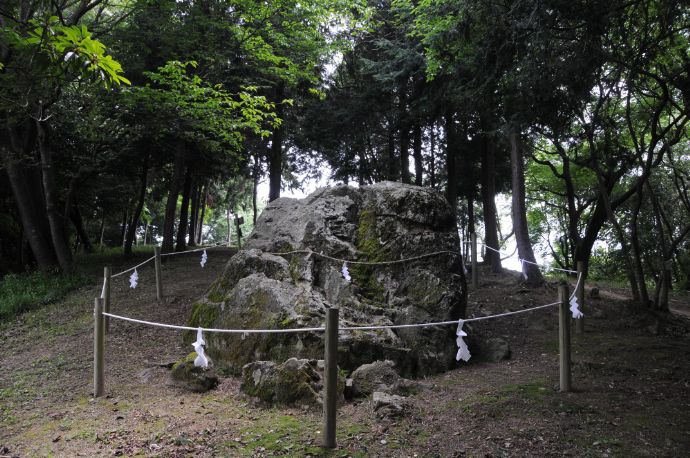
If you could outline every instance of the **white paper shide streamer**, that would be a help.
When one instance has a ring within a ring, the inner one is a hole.
[[[203,250],[200,262],[200,265],[203,269],[208,259],[208,258],[206,250]]]
[[[205,342],[202,335],[202,329],[198,327],[197,334],[197,339],[192,345],[197,355],[194,361],[194,366],[197,367],[208,368],[208,360],[205,355],[204,348]]]
[[[456,360],[458,361],[462,360],[466,362],[470,360],[471,355],[466,343],[462,338],[467,336],[466,332],[462,330],[464,322],[463,320],[459,320],[456,334],[457,336],[456,342],[458,347],[458,351],[456,356]]]
[[[351,277],[346,263],[343,263],[343,265],[341,271],[344,279],[349,283],[351,282]]]
[[[575,319],[579,319],[583,317],[583,313],[580,311],[576,296],[574,294],[570,300],[570,310],[572,313],[572,317]]]
[[[133,273],[131,274],[129,278],[130,284],[130,288],[133,289],[137,287],[138,283],[138,273],[136,269],[135,269]]]

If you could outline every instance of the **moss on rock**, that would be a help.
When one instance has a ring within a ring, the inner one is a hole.
[[[371,262],[376,262],[388,260],[388,253],[379,240],[376,228],[376,213],[371,210],[361,210],[357,230],[356,249],[364,255],[366,261]],[[376,275],[380,268],[365,265],[353,264],[350,269],[350,272],[355,284],[360,287],[364,297],[374,301],[381,302],[385,301],[385,289],[381,283],[377,280]]]
[[[195,392],[206,392],[214,388],[218,385],[219,381],[218,377],[213,369],[209,368],[196,367],[193,362],[197,356],[196,352],[192,352],[184,358],[173,365],[171,373],[172,378],[176,385],[188,390]]]

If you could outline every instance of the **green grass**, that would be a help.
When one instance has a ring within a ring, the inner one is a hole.
[[[0,322],[7,321],[24,312],[61,300],[71,291],[87,283],[87,279],[82,275],[63,275],[39,272],[23,274],[8,274],[0,282]]]

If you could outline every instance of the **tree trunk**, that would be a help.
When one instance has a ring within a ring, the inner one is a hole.
[[[124,247],[126,237],[126,233],[128,218],[128,212],[126,208],[123,212],[123,217],[122,217],[120,234],[119,245],[120,247]]]
[[[78,206],[75,202],[71,209],[70,218],[75,228],[78,237],[84,247],[85,252],[92,253],[94,250],[93,246],[86,231],[81,214],[79,210]]]
[[[399,100],[399,128],[400,150],[400,161],[401,181],[407,184],[411,183],[411,179],[409,169],[409,126],[407,108],[407,85],[403,84],[400,89]]]
[[[188,224],[190,197],[193,180],[191,174],[191,170],[188,166],[185,176],[183,190],[179,224],[176,239],[175,251],[180,252],[186,250],[186,239]]]
[[[203,243],[203,225],[208,197],[209,189],[209,183],[205,183],[203,190],[202,199],[200,203],[201,210],[199,219],[198,223],[197,234],[197,244],[200,245]]]
[[[524,260],[534,263],[536,262],[529,236],[527,223],[526,210],[526,201],[524,175],[524,161],[520,133],[517,127],[511,126],[508,133],[510,145],[511,166],[512,208],[512,217],[519,257]],[[537,265],[524,263],[524,271],[527,276],[526,282],[531,285],[541,285],[544,281],[543,277]]]
[[[163,226],[163,233],[162,252],[167,253],[172,252],[174,248],[174,226],[176,213],[177,201],[180,191],[184,172],[185,160],[185,155],[181,146],[178,146],[175,156],[173,171],[169,186]]]
[[[453,210],[454,216],[457,212],[457,199],[458,191],[457,172],[456,161],[458,145],[456,131],[453,118],[453,112],[449,110],[445,112],[446,142],[446,170],[447,178],[446,197]]]
[[[261,168],[260,159],[258,155],[254,155],[254,164],[252,174],[253,181],[252,196],[252,210],[253,224],[255,227],[258,214],[258,189],[259,179]]]
[[[133,213],[131,215],[124,246],[124,255],[126,259],[132,256],[132,246],[134,242],[139,221],[145,202],[149,164],[148,166],[148,155],[146,155],[143,161],[141,177],[137,203]]]
[[[64,229],[66,225],[65,216],[58,213],[58,201],[52,150],[48,142],[48,134],[43,123],[39,121],[36,122],[39,151],[41,158],[41,166],[46,208],[52,242],[61,270],[65,273],[70,273],[72,270],[72,255]]]
[[[468,241],[470,234],[475,233],[475,222],[474,201],[474,197],[471,193],[467,198],[467,221]]]
[[[419,123],[416,123],[413,128],[413,151],[415,167],[415,185],[422,186],[423,182],[423,174],[422,141],[422,129]]]
[[[483,132],[480,144],[482,149],[481,154],[482,161],[481,174],[481,192],[485,232],[485,241],[487,249],[484,258],[487,263],[491,266],[492,272],[497,273],[502,272],[501,257],[499,252],[493,250],[499,250],[497,220],[497,213],[495,201],[495,146],[486,132]]]
[[[1,149],[3,162],[8,176],[14,199],[18,209],[24,236],[28,242],[39,269],[45,271],[54,269],[58,264],[49,235],[43,229],[44,225],[41,221],[42,211],[38,209],[38,205],[30,188],[23,169],[13,155],[8,146],[1,145]]]
[[[101,217],[101,221],[99,229],[100,236],[99,239],[99,246],[102,250],[102,248],[104,244],[105,221],[105,210],[101,209],[102,214]]]
[[[202,190],[201,187],[203,185],[195,185],[192,187],[191,204],[191,211],[189,220],[188,239],[188,246],[192,247],[196,246],[196,233],[199,207],[200,195]]]
[[[640,243],[638,229],[639,231],[638,219],[643,197],[642,189],[639,190],[637,203],[632,210],[632,215],[630,223],[630,236],[633,273],[639,293],[639,300],[646,305],[650,303],[649,293],[645,282],[643,265],[642,260],[642,252]],[[663,240],[663,228],[659,227],[661,240]]]
[[[280,197],[282,172],[282,160],[283,126],[282,124],[275,128],[273,133],[270,151],[269,152],[269,202],[270,202]],[[276,88],[276,113],[277,117],[282,119],[283,115],[283,106],[282,101],[284,97],[284,83],[280,82]]]
[[[432,123],[430,127],[430,148],[429,171],[430,187],[436,189],[436,171],[435,156],[436,144],[435,146],[436,137],[434,129],[435,129],[435,123]]]
[[[391,123],[389,123],[388,132],[388,145],[387,149],[388,157],[388,180],[393,181],[397,181],[398,177],[397,168],[397,164],[395,152],[395,142],[394,129]]]

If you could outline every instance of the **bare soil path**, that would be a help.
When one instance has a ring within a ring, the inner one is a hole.
[[[101,292],[97,279],[58,304],[30,313],[0,327],[0,456],[201,456],[385,456],[389,457],[528,456],[683,456],[690,448],[690,340],[687,321],[672,314],[662,319],[632,311],[626,300],[608,294],[588,302],[587,333],[573,338],[573,393],[558,393],[557,310],[552,308],[523,315],[465,325],[470,336],[499,336],[511,342],[512,359],[498,363],[475,363],[421,381],[425,389],[413,398],[410,414],[395,420],[376,420],[366,399],[347,404],[338,411],[338,448],[330,453],[319,449],[321,413],[303,409],[264,408],[240,394],[238,379],[225,378],[218,389],[206,394],[190,394],[170,385],[165,364],[189,354],[179,332],[115,321],[107,338],[106,398],[92,399],[92,299]],[[152,267],[139,268],[140,286],[131,291],[126,276],[117,278],[113,292],[113,312],[154,321],[185,324],[192,304],[221,271],[230,251],[209,252],[209,263],[202,271],[197,254],[172,258],[164,266],[166,301],[156,304]],[[482,276],[481,289],[470,293],[468,315],[477,316],[553,302],[558,295],[554,284],[537,289],[522,289],[512,274]],[[674,306],[687,311],[688,297],[674,297]]]

